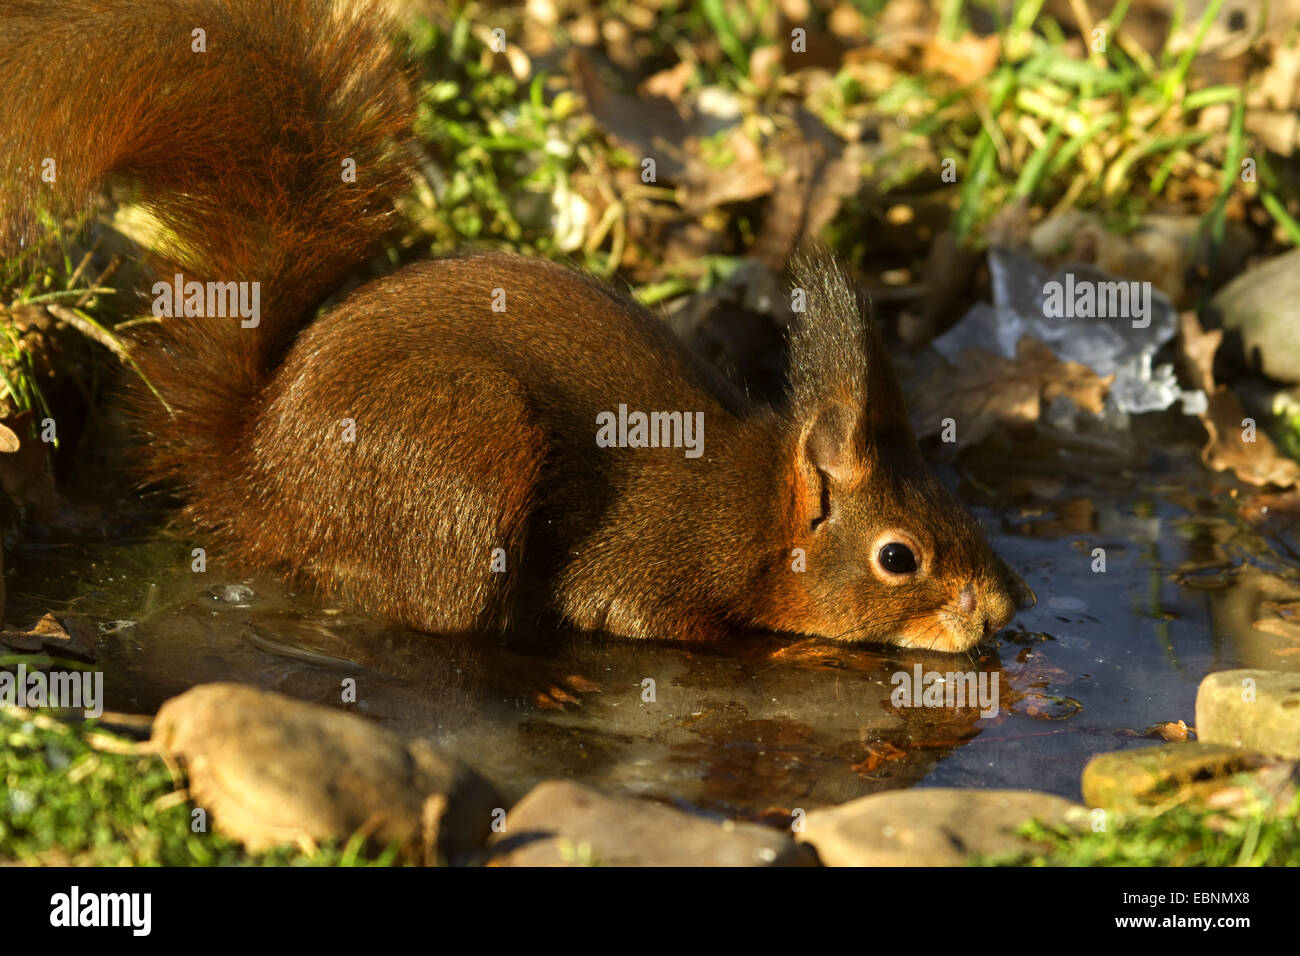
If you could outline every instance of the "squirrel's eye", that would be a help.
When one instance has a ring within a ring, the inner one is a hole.
[[[912,551],[906,545],[896,542],[890,542],[881,548],[879,555],[879,562],[884,569],[895,574],[909,574],[917,571],[917,563]]]

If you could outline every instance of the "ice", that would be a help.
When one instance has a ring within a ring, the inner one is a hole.
[[[994,303],[977,303],[955,327],[933,341],[934,347],[952,363],[970,347],[982,348],[1013,359],[1021,337],[1030,336],[1046,344],[1060,359],[1085,364],[1101,376],[1116,375],[1108,397],[1116,411],[1129,415],[1162,410],[1181,400],[1185,409],[1197,406],[1196,393],[1179,389],[1171,365],[1151,366],[1155,353],[1176,334],[1177,315],[1170,301],[1150,283],[1122,279],[1085,264],[1069,264],[1054,272],[1030,259],[1000,248],[988,252]],[[1064,419],[1065,409],[1056,409],[1056,417]]]
[[[256,594],[252,588],[244,584],[233,584],[235,585],[214,586],[209,589],[209,594],[220,603],[240,608],[250,606],[256,599]]]

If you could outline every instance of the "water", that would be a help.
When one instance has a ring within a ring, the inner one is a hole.
[[[1018,447],[1014,463],[994,453],[968,463],[961,485],[1001,553],[1037,592],[1037,605],[1019,612],[993,648],[972,658],[739,634],[728,646],[706,647],[624,642],[587,635],[542,635],[528,641],[452,640],[385,628],[286,587],[277,577],[210,561],[203,575],[190,571],[192,542],[157,530],[157,516],[116,513],[97,532],[62,530],[11,551],[7,624],[28,624],[47,611],[80,613],[96,622],[109,711],[147,713],[196,682],[245,681],[312,701],[337,704],[346,681],[356,681],[357,711],[398,732],[427,737],[476,766],[513,799],[543,778],[570,777],[610,790],[654,796],[681,805],[779,824],[791,813],[901,786],[1032,788],[1078,799],[1081,768],[1097,752],[1156,743],[1143,732],[1156,723],[1193,719],[1196,686],[1209,671],[1247,665],[1300,670],[1300,642],[1254,628],[1269,602],[1300,598],[1300,565],[1291,537],[1256,531],[1238,513],[1237,484],[1201,468],[1185,435],[1164,436],[1154,456],[1085,445]],[[1001,710],[983,718],[976,708],[896,708],[890,702],[893,674],[975,669],[999,679]],[[1106,572],[1093,572],[1096,547],[1105,551]]]

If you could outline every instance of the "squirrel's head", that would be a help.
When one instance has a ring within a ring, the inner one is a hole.
[[[771,582],[771,615],[765,626],[848,642],[871,642],[950,652],[966,651],[1007,624],[1015,608],[994,557],[975,519],[925,465],[907,418],[901,389],[878,332],[866,318],[849,281],[826,255],[804,256],[795,262],[795,289],[804,292],[806,309],[789,342],[791,398],[782,485],[786,560]]]

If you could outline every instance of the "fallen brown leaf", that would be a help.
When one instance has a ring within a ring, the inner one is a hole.
[[[688,214],[697,215],[724,204],[749,200],[769,194],[776,182],[765,167],[763,153],[738,123],[728,132],[718,129],[717,117],[695,116],[687,106],[665,96],[645,95],[634,97],[618,93],[604,84],[587,58],[578,54],[575,58],[576,83],[586,99],[589,110],[605,134],[639,159],[654,159],[657,183],[670,182],[678,187],[678,203]],[[731,158],[726,164],[712,165],[701,156],[700,141],[725,132],[715,149]],[[672,92],[670,81],[665,80],[655,86]]]
[[[1173,722],[1165,722],[1154,724],[1147,728],[1142,736],[1171,742],[1186,741],[1193,738],[1189,737],[1190,729],[1183,720]]]
[[[96,634],[94,626],[90,622],[76,616],[67,616],[61,621],[52,614],[47,613],[28,631],[9,628],[0,631],[0,644],[12,650],[35,653],[44,651],[59,656],[93,661],[96,651]]]
[[[1252,441],[1245,440],[1245,413],[1235,394],[1225,385],[1216,385],[1213,376],[1214,357],[1223,339],[1223,330],[1203,330],[1195,314],[1186,311],[1179,316],[1177,361],[1184,375],[1208,394],[1207,410],[1199,416],[1209,436],[1200,454],[1206,465],[1217,471],[1232,470],[1241,481],[1260,486],[1271,485],[1287,488],[1300,482],[1300,464],[1281,454],[1267,434],[1256,427]]]
[[[1043,408],[1059,395],[1067,396],[1080,408],[1099,414],[1113,376],[1101,377],[1083,364],[1060,361],[1047,345],[1026,336],[1019,342],[1016,359],[1008,359],[982,349],[966,349],[955,368],[945,365],[935,369],[919,394],[913,409],[913,422],[918,439],[941,434],[944,419],[951,418],[957,423],[957,447],[973,446],[997,431],[1029,427],[1038,421]]]
[[[860,762],[851,765],[851,769],[858,774],[873,772],[885,763],[895,761],[906,757],[909,752],[887,742],[879,741],[868,745],[867,754]]]
[[[1214,391],[1213,364],[1215,355],[1223,339],[1223,332],[1220,328],[1204,332],[1194,312],[1186,311],[1179,315],[1177,342],[1178,348],[1178,363],[1184,374],[1200,388],[1208,393]]]
[[[1254,629],[1281,637],[1300,644],[1300,601],[1263,601],[1260,605],[1260,612],[1267,615],[1253,622]]]
[[[972,84],[993,72],[1001,54],[1001,37],[996,33],[980,38],[971,32],[953,41],[948,41],[936,34],[929,39],[924,50],[922,65],[927,72],[942,72],[953,78],[957,83],[963,86]]]
[[[665,99],[674,103],[679,101],[686,86],[694,72],[694,66],[685,60],[671,67],[654,74],[641,83],[640,90],[644,95]]]
[[[1218,385],[1210,395],[1207,410],[1200,418],[1210,436],[1201,452],[1202,460],[1215,471],[1232,470],[1241,481],[1260,486],[1271,485],[1289,487],[1300,482],[1300,463],[1281,455],[1270,438],[1262,429],[1255,428],[1252,441],[1245,440],[1245,413],[1236,395],[1224,385]]]

